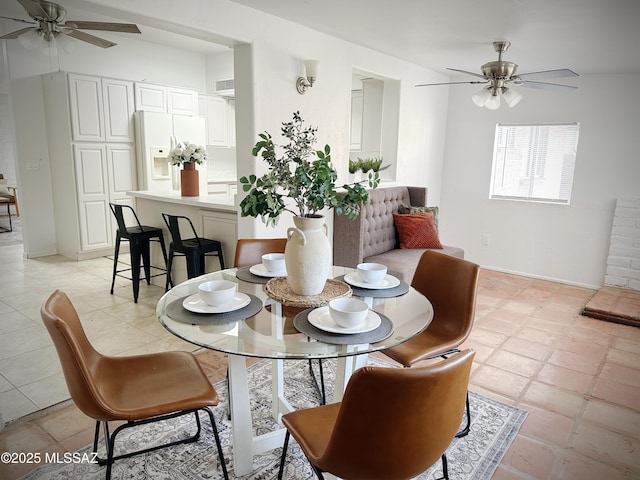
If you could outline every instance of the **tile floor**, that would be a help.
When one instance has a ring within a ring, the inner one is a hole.
[[[529,414],[493,479],[640,479],[640,329],[583,317],[578,313],[595,291],[489,271],[481,271],[474,330],[466,344],[477,352],[470,385],[474,391],[526,409]],[[109,295],[112,262],[104,258],[74,263],[58,256],[29,260],[23,259],[20,245],[0,247],[0,407],[6,426],[0,434],[1,452],[70,452],[91,443],[94,424],[69,403],[57,357],[39,317],[39,306],[55,287],[67,291],[81,315],[90,340],[104,353],[123,354],[171,349],[192,349],[163,330],[155,319],[154,306],[163,289],[143,286],[139,303],[133,304],[130,283],[119,279],[115,295]],[[212,381],[223,380],[226,367],[224,355],[208,354],[204,365]],[[0,479],[18,478],[34,465],[0,465]]]

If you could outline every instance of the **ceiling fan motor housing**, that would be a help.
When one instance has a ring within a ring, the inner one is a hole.
[[[482,65],[482,71],[486,78],[504,79],[508,79],[515,75],[518,65],[512,62],[506,61],[492,61]]]

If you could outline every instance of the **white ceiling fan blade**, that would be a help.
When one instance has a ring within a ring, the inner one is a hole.
[[[449,70],[462,73],[469,75],[470,75],[485,79],[486,78],[485,76],[481,74],[459,69],[447,68],[447,70]]]
[[[116,43],[79,31],[75,30],[69,33],[61,32],[64,34],[76,39],[98,46],[104,48],[108,48],[116,45]]]
[[[534,72],[526,73],[516,75],[519,77],[526,77],[526,80],[535,80],[551,78],[564,78],[569,77],[578,76],[578,74],[569,69],[556,69],[558,70],[553,70]]]
[[[102,22],[82,21],[66,21],[64,26],[76,29],[89,30],[112,31],[126,33],[141,33],[136,24]]]
[[[573,86],[564,85],[551,83],[530,81],[525,81],[516,86],[519,86],[544,90],[551,91],[563,92],[567,92],[572,91],[577,89],[577,87]]]
[[[451,82],[437,83],[421,84],[415,85],[415,87],[430,86],[446,85],[463,84],[484,84],[488,82],[486,81],[467,81],[463,82]]]
[[[27,32],[32,30],[36,30],[36,27],[26,27],[28,28],[21,29],[5,35],[0,37],[0,39],[15,39],[19,37],[21,35]]]

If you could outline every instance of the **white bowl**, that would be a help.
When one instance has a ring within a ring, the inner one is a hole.
[[[360,277],[365,283],[378,284],[382,283],[384,279],[387,272],[387,268],[385,265],[377,263],[361,263],[357,265],[357,272]]]
[[[369,310],[368,306],[364,301],[353,298],[344,297],[331,300],[329,303],[329,311],[332,318],[337,325],[346,328],[354,328],[363,324],[367,316]]]
[[[262,256],[262,263],[266,270],[270,272],[275,273],[283,272],[286,270],[285,259],[285,255],[282,253],[268,253],[263,255]]]
[[[234,282],[226,280],[213,280],[202,283],[198,286],[199,294],[204,302],[211,306],[218,306],[223,305],[231,301],[236,291],[237,286]]]

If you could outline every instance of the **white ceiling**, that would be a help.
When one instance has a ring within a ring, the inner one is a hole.
[[[456,75],[444,69],[448,67],[479,72],[481,64],[498,59],[491,43],[496,40],[509,40],[512,45],[503,58],[518,64],[520,73],[553,69],[568,68],[580,74],[621,73],[640,72],[640,0],[233,0],[233,1],[309,27],[316,30],[392,55],[449,75]]]
[[[456,72],[446,71],[447,67],[479,72],[482,64],[497,58],[492,46],[493,40],[509,40],[512,45],[503,58],[519,64],[519,73],[562,68],[569,68],[580,74],[621,73],[640,72],[640,0],[231,0],[236,2],[309,27],[316,30],[398,57],[448,75],[457,76]],[[204,53],[212,53],[227,49],[209,41],[185,37],[140,24],[143,40]],[[89,11],[68,6],[82,4],[74,0],[59,0],[60,4],[67,5],[69,19],[104,21],[128,21],[104,17]],[[0,15],[29,19],[16,0],[1,0]],[[6,20],[5,28],[7,32],[23,28],[25,24]],[[118,43],[119,34],[108,32],[91,32]]]

